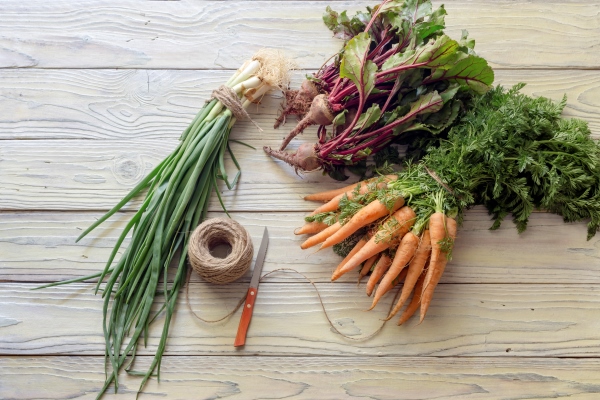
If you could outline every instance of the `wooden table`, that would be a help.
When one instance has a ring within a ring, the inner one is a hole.
[[[308,73],[317,68],[341,46],[321,23],[321,15],[327,4],[338,10],[362,8],[363,2],[267,1],[166,1],[92,0],[80,1],[2,0],[0,7],[0,317],[0,399],[92,399],[104,382],[101,297],[92,295],[90,282],[31,292],[42,283],[83,276],[100,270],[129,215],[140,204],[137,200],[78,244],[74,241],[81,231],[111,207],[176,145],[178,136],[210,93],[261,46],[283,49]],[[330,329],[313,288],[294,273],[278,273],[263,281],[245,349],[232,347],[240,312],[221,324],[206,324],[193,317],[181,296],[162,366],[160,383],[152,378],[139,398],[198,399],[226,398],[385,399],[443,399],[600,398],[600,235],[587,242],[584,223],[564,225],[559,217],[541,213],[533,216],[528,230],[519,236],[510,221],[494,232],[489,231],[490,219],[482,208],[467,212],[455,252],[424,323],[388,324],[378,336],[363,342],[344,339]],[[542,1],[448,0],[447,33],[456,38],[464,28],[477,40],[477,51],[494,66],[498,84],[529,83],[524,92],[559,99],[566,93],[569,100],[565,115],[586,118],[596,136],[600,135],[600,5],[597,1]],[[283,267],[295,268],[316,282],[328,313],[340,331],[357,338],[376,330],[390,303],[389,297],[372,312],[362,312],[371,303],[352,276],[332,284],[328,277],[339,259],[330,252],[301,251],[293,232],[311,206],[300,199],[305,193],[341,186],[316,173],[298,177],[290,168],[265,156],[260,146],[277,145],[286,130],[271,130],[281,96],[278,92],[250,111],[265,132],[259,132],[248,122],[237,123],[233,135],[260,150],[234,145],[244,171],[237,191],[222,190],[228,210],[258,240],[265,225],[272,235],[264,272]],[[232,309],[247,287],[249,275],[237,283],[216,288],[193,277],[190,288],[190,306],[204,318],[217,318]],[[105,398],[133,399],[141,378],[122,374],[119,395],[108,394]],[[159,322],[135,367],[145,371],[160,334]],[[212,201],[212,216],[221,215],[217,201]],[[294,145],[315,135],[311,129]],[[293,75],[296,86],[304,73]]]

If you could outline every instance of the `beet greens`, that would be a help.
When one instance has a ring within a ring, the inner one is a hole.
[[[304,82],[300,90],[287,95],[287,105],[277,122],[276,127],[289,115],[299,115],[302,119],[284,140],[279,150],[264,147],[267,153],[290,164],[298,171],[322,169],[337,179],[346,179],[342,172],[345,167],[364,163],[367,157],[385,148],[399,136],[411,132],[436,134],[447,128],[460,113],[463,100],[473,95],[486,93],[493,81],[493,72],[485,60],[474,53],[474,40],[468,40],[466,30],[458,42],[443,33],[446,12],[443,6],[434,11],[430,1],[416,0],[402,1],[385,1],[378,6],[349,18],[344,11],[340,14],[328,8],[323,20],[335,36],[348,41],[332,63],[324,67]],[[292,139],[311,125],[318,125],[318,141],[315,145],[303,146],[296,154],[284,151]]]

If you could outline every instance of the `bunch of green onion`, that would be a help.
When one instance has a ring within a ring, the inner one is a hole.
[[[105,356],[112,368],[98,397],[99,399],[114,380],[115,393],[118,389],[118,375],[123,366],[127,371],[131,368],[140,339],[147,341],[150,324],[164,311],[164,325],[156,353],[147,372],[143,373],[140,391],[155,370],[160,378],[160,364],[167,340],[170,322],[175,308],[178,294],[185,282],[187,268],[186,259],[188,241],[194,228],[205,218],[210,197],[214,190],[224,208],[217,185],[219,180],[224,180],[229,189],[234,187],[240,175],[240,166],[231,152],[228,139],[236,118],[219,100],[213,98],[202,108],[182,135],[176,149],[153,169],[138,185],[113,208],[86,230],[77,240],[81,239],[143,191],[147,190],[145,200],[126,226],[118,239],[103,271],[97,274],[45,286],[49,286],[97,278],[96,293],[101,289],[104,300],[103,310],[105,345]],[[275,87],[282,88],[287,85],[290,62],[277,52],[262,49],[238,70],[225,85],[236,93],[244,109]],[[230,184],[223,159],[228,151],[238,171]],[[167,274],[176,254],[180,254],[176,267],[174,280],[169,284]],[[120,259],[113,265],[117,253],[130,231],[131,239]],[[165,297],[159,311],[151,315],[152,307],[158,294]],[[106,279],[105,285],[101,288],[101,283]]]

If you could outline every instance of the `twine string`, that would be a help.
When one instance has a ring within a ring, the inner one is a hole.
[[[206,323],[217,323],[222,321],[228,318],[234,314],[242,305],[245,301],[246,297],[242,297],[234,308],[234,309],[224,316],[218,319],[214,320],[210,320],[203,318],[196,313],[192,308],[189,299],[189,293],[190,279],[192,270],[190,268],[188,272],[186,288],[185,292],[186,298],[186,302],[188,310],[193,314],[195,318]]]
[[[277,272],[284,271],[288,271],[293,272],[303,277],[306,281],[312,285],[316,293],[326,319],[333,330],[338,334],[348,340],[357,341],[365,341],[379,334],[387,322],[387,320],[383,320],[380,326],[373,332],[368,335],[360,337],[355,337],[344,334],[338,329],[326,310],[324,302],[318,288],[312,280],[302,273],[294,269],[285,267],[276,269],[265,274],[260,278],[260,282],[264,282],[265,278]],[[223,321],[231,316],[242,306],[245,301],[246,296],[242,297],[233,310],[223,317],[216,320],[208,320],[199,316],[192,308],[189,301],[190,274],[188,274],[188,282],[186,286],[186,303],[188,308],[196,318],[206,323],[215,323]],[[387,315],[390,313],[400,293],[399,289],[390,305]]]
[[[212,92],[212,97],[220,101],[224,106],[230,110],[236,119],[241,120],[247,119],[255,125],[259,131],[263,131],[260,127],[250,116],[243,106],[241,101],[235,91],[231,88],[225,85],[221,85],[220,87]]]
[[[226,284],[234,281],[242,276],[249,269],[253,255],[253,246],[251,236],[241,224],[229,218],[212,218],[205,221],[195,229],[189,241],[188,252],[188,258],[192,269],[208,282],[219,284]],[[231,252],[226,258],[217,258],[210,253],[210,249],[219,244],[230,244]]]

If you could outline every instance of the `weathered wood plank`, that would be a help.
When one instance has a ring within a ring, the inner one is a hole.
[[[99,1],[46,3],[5,0],[0,9],[0,140],[0,208],[11,212],[0,212],[0,280],[30,283],[0,283],[0,353],[17,355],[0,357],[0,398],[94,398],[104,379],[100,297],[91,295],[89,283],[31,292],[37,283],[98,272],[128,214],[120,214],[78,245],[74,237],[113,204],[175,145],[178,135],[212,90],[226,80],[231,71],[167,71],[155,69],[232,69],[262,46],[281,48],[297,59],[302,68],[315,68],[341,45],[321,25],[320,16],[328,2],[298,1],[163,2]],[[488,232],[489,218],[480,208],[468,213],[454,254],[424,325],[388,326],[375,339],[355,344],[330,331],[312,287],[290,273],[275,274],[263,282],[246,349],[235,351],[232,345],[240,312],[221,325],[208,325],[192,318],[181,297],[159,383],[152,379],[141,398],[159,395],[171,398],[264,397],[343,398],[429,398],[450,397],[479,399],[520,397],[596,399],[600,392],[598,322],[600,241],[585,242],[584,224],[564,225],[558,217],[536,213],[526,233],[519,238],[509,222],[497,232]],[[237,193],[226,193],[229,209],[254,211],[234,213],[257,241],[264,225],[269,226],[272,241],[264,272],[281,267],[294,267],[316,280],[332,319],[343,332],[356,337],[373,331],[392,299],[386,299],[373,313],[362,312],[371,302],[348,276],[341,283],[328,283],[329,273],[338,260],[329,251],[309,256],[297,247],[301,240],[292,234],[307,207],[299,195],[333,183],[315,173],[300,181],[289,169],[240,146],[238,154],[248,165]],[[478,51],[497,68],[600,68],[594,49],[600,44],[599,4],[582,1],[479,1],[451,0],[447,2],[449,33],[455,37],[466,27],[478,43]],[[600,132],[600,76],[597,71],[497,70],[497,83],[529,82],[524,92],[560,98],[565,91],[569,96],[567,115],[587,118],[597,136]],[[217,318],[229,311],[246,290],[248,275],[236,284],[216,288],[194,280],[190,290],[192,308],[207,318]],[[240,123],[236,135],[258,147],[277,144],[285,130],[260,133],[247,123]],[[253,115],[262,127],[269,127],[275,116],[280,95],[268,97]],[[134,398],[140,379],[122,374],[121,394],[106,398]],[[154,326],[147,355],[155,349],[160,331]],[[87,354],[91,357],[26,357],[26,355]],[[334,9],[357,8],[361,3],[334,2]],[[150,359],[142,355],[136,367],[143,371]],[[595,358],[559,359],[554,356]],[[34,67],[23,71],[6,67]],[[129,70],[100,70],[115,67]]]
[[[308,284],[264,282],[261,286],[245,348],[236,350],[232,345],[239,321],[239,311],[223,323],[210,325],[193,318],[185,305],[185,296],[180,296],[177,313],[169,333],[170,339],[165,352],[172,355],[231,355],[235,354],[262,355],[369,355],[404,356],[465,356],[598,357],[600,353],[600,287],[596,285],[461,285],[447,284],[439,286],[425,321],[419,326],[416,319],[399,328],[392,321],[375,337],[365,342],[347,340],[330,330],[316,295]],[[1,317],[0,355],[102,355],[103,349],[101,298],[91,293],[91,285],[76,285],[32,291],[32,284],[6,284],[0,284]],[[385,297],[373,312],[364,312],[372,300],[363,294],[364,286],[357,289],[355,284],[317,284],[331,321],[345,334],[358,339],[372,332],[379,326],[392,299]],[[247,283],[216,286],[194,283],[190,290],[190,306],[204,318],[216,319],[228,313],[246,292]],[[148,347],[138,349],[141,355],[155,350],[162,328],[160,321],[150,329]]]
[[[488,231],[491,223],[487,214],[481,207],[466,213],[464,225],[460,229],[453,257],[444,274],[442,281],[448,283],[570,283],[600,284],[600,237],[585,241],[585,224],[564,224],[560,217],[541,213],[533,215],[527,231],[519,236],[511,223],[507,221],[498,231]],[[80,243],[75,243],[76,237],[102,214],[96,213],[19,213],[0,213],[0,281],[50,282],[84,276],[101,271],[121,230],[131,214],[120,214],[99,227]],[[264,267],[264,273],[283,267],[295,268],[317,282],[329,282],[332,270],[340,260],[330,249],[315,253],[314,249],[302,250],[298,247],[305,237],[293,236],[293,229],[302,223],[303,213],[233,213],[232,217],[248,229],[255,243],[259,242],[264,226],[268,227],[271,240]],[[279,282],[304,280],[295,274],[277,274],[271,279]],[[342,281],[355,282],[357,273],[349,273]],[[249,281],[250,271],[242,281]],[[208,216],[221,215],[214,212]]]
[[[261,47],[282,48],[304,68],[317,68],[332,54],[339,50],[341,43],[333,39],[322,23],[321,16],[329,2],[303,1],[265,2],[232,1],[222,2],[170,1],[150,2],[89,0],[85,2],[60,2],[49,6],[43,1],[4,0],[1,12],[3,22],[0,28],[0,67],[77,68],[237,68],[241,61]],[[597,12],[598,2],[554,2],[470,1],[448,1],[447,31],[454,37],[460,36],[461,29],[468,29],[477,41],[478,52],[496,66],[512,68],[546,67],[561,68],[597,68],[600,62],[592,49],[600,44],[600,25]],[[334,3],[335,10],[360,9],[364,5],[346,1]],[[371,1],[364,4],[377,4]]]
[[[157,138],[174,142],[210,96],[212,91],[227,81],[231,75],[232,71],[116,70],[37,70],[17,69],[0,71],[1,92],[0,105],[7,108],[1,120],[0,137],[4,139],[17,138],[21,139],[62,138],[96,139],[103,138],[128,139]],[[265,107],[252,107],[250,111],[260,124],[266,127],[272,126],[281,97],[277,94],[275,99],[268,95]],[[240,121],[237,126],[242,126],[247,132],[244,138],[258,138],[260,133],[256,128],[249,129],[251,125]]]
[[[9,69],[0,71],[0,108],[4,111],[0,116],[0,139],[160,139],[172,146],[212,91],[228,79],[231,71],[127,70],[51,70]],[[600,71],[548,71],[496,70],[496,82],[507,86],[521,81],[528,83],[524,93],[547,96],[559,101],[565,92],[569,96],[565,115],[588,119],[593,131],[600,136]],[[238,122],[234,131],[239,138],[260,140],[264,144],[276,144],[292,124],[292,120],[278,131],[271,128],[281,101],[281,93],[274,93],[264,99],[261,106],[251,108],[251,114],[265,131],[261,133],[248,122]],[[294,75],[293,86],[297,87],[304,75],[297,71]],[[314,135],[314,130],[308,130],[305,138]]]
[[[109,141],[69,140],[29,141],[5,141],[0,149],[0,209],[7,210],[109,210],[149,173],[176,146],[176,142],[163,140],[141,141]],[[227,210],[269,210],[289,211],[313,209],[318,205],[302,201],[302,197],[308,193],[346,185],[353,181],[338,183],[318,172],[307,174],[299,177],[290,166],[282,162],[273,160],[263,152],[262,147],[265,142],[253,140],[244,140],[257,150],[233,143],[231,147],[242,168],[242,174],[235,190],[228,190],[224,183],[219,184]],[[215,195],[208,206],[213,210],[223,210]],[[228,154],[227,167],[232,176],[236,169]],[[144,198],[138,198],[125,208],[136,209]]]
[[[162,396],[170,399],[189,398],[190,394],[199,399],[219,398],[223,397],[253,399],[276,398],[305,398],[318,399],[365,398],[378,400],[401,399],[461,398],[474,400],[511,399],[517,394],[526,394],[530,397],[543,398],[594,399],[600,394],[600,379],[597,372],[600,362],[596,359],[501,358],[353,357],[237,357],[233,359],[221,357],[182,357],[163,357],[160,383],[152,378],[145,387],[140,399]],[[55,398],[72,399],[93,399],[104,380],[103,359],[99,357],[66,357],[8,357],[0,359],[0,374],[7,379],[0,388],[0,398],[18,400],[45,398],[51,393]],[[118,395],[114,395],[111,388],[104,399],[133,399],[141,379],[122,373]],[[139,357],[135,367],[143,371],[149,364],[149,357]]]
[[[147,90],[147,72],[119,71],[28,71],[34,81],[54,81],[56,90],[36,90],[19,77],[23,71],[2,71],[6,84],[0,106],[7,111],[0,116],[0,136],[9,139],[37,138],[42,140],[6,140],[0,150],[0,208],[7,210],[58,210],[109,209],[143,178],[153,167],[175,147],[179,135],[208,94],[197,78],[193,78],[191,71],[152,71],[160,88],[146,101],[141,101],[143,90]],[[265,155],[260,149],[264,145],[277,146],[285,130],[267,129],[261,133],[248,122],[241,122],[234,131],[233,137],[252,143],[258,150],[233,145],[243,168],[241,180],[235,192],[224,190],[226,206],[232,210],[308,210],[309,206],[299,199],[306,193],[339,185],[318,173],[307,174],[300,180],[290,167]],[[530,72],[502,71],[499,82],[510,85],[520,81],[530,82],[523,91],[537,95],[546,95],[558,101],[566,91],[571,99],[564,115],[584,118],[589,121],[596,136],[600,136],[600,73],[556,71]],[[273,121],[277,108],[278,96],[270,96],[255,115],[258,122],[266,127]],[[202,72],[201,76],[214,81],[227,79],[222,73]],[[106,97],[96,85],[104,82],[111,82]],[[59,138],[100,138],[109,140],[53,140]],[[301,140],[307,140],[315,133],[313,128]],[[211,209],[220,209],[215,199]],[[127,76],[135,77],[129,87]]]

